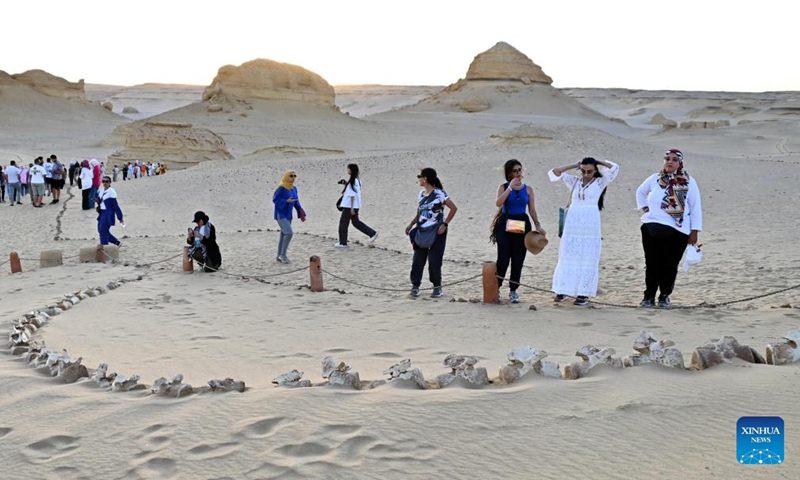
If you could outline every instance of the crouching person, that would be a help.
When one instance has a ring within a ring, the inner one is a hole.
[[[194,222],[198,226],[189,229],[187,236],[187,243],[192,246],[188,254],[202,267],[205,272],[215,272],[220,268],[222,261],[220,249],[216,241],[216,236],[215,227],[210,223],[209,218],[204,212],[199,211],[194,214]]]

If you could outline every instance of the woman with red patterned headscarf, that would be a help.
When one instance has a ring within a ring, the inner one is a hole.
[[[672,148],[665,153],[663,167],[661,171],[648,177],[637,189],[637,208],[643,211],[641,232],[646,264],[646,287],[640,307],[654,307],[656,300],[656,292],[659,292],[657,305],[662,308],[669,308],[670,304],[669,296],[673,290],[679,262],[688,244],[696,245],[698,240],[698,232],[702,230],[702,213],[700,193],[695,179],[690,177],[684,168],[682,151]]]

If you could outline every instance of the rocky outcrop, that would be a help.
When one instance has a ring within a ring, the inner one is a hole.
[[[466,76],[466,80],[518,80],[525,84],[538,83],[552,84],[552,78],[545,74],[542,69],[524,54],[505,42],[498,42],[495,46],[476,56],[470,65]]]
[[[228,150],[224,139],[212,131],[204,128],[194,128],[191,124],[152,122],[136,122],[132,124],[120,126],[104,141],[104,146],[117,145],[125,146],[122,150],[116,152],[108,157],[108,164],[115,163],[133,162],[137,160],[166,164],[169,168],[185,168],[207,160],[227,160],[233,158]]]
[[[101,105],[103,108],[109,111],[113,111],[113,106],[112,102],[106,101],[101,104]]]
[[[135,107],[129,106],[125,106],[122,111],[123,114],[136,114],[141,113]]]
[[[667,118],[661,113],[656,113],[652,118],[649,123],[653,125],[660,125],[665,128],[674,128],[678,125],[676,121]]]
[[[255,59],[239,66],[227,65],[220,68],[211,85],[204,90],[203,101],[215,102],[225,99],[231,100],[235,99],[246,100],[250,98],[280,101],[295,101],[330,107],[334,106],[334,89],[326,80],[317,74],[298,66],[265,59]]]
[[[0,84],[10,84],[9,78],[13,80],[29,86],[35,90],[48,96],[67,99],[75,99],[88,101],[84,89],[84,80],[82,79],[77,82],[70,82],[60,77],[48,73],[42,70],[30,70],[20,74],[9,75],[4,72],[0,75]]]

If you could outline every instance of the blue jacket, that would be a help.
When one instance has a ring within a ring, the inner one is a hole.
[[[303,217],[305,214],[300,204],[296,187],[293,187],[290,191],[281,186],[279,186],[273,196],[273,202],[275,206],[274,211],[274,219],[292,219],[292,208],[296,209],[299,217]],[[287,203],[288,198],[295,198],[297,201],[293,203]]]
[[[104,203],[105,209],[100,209],[100,213],[98,216],[98,220],[109,225],[115,225],[115,216],[121,223],[123,220],[123,213],[118,203],[116,196],[108,196],[104,198],[96,197]]]

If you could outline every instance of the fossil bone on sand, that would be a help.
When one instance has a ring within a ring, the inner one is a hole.
[[[382,373],[390,376],[390,381],[395,382],[409,382],[421,389],[427,389],[432,387],[426,381],[422,372],[419,368],[411,368],[411,361],[409,358],[405,358],[398,363],[389,367]]]
[[[693,352],[691,361],[690,368],[694,370],[700,370],[724,363],[730,363],[731,359],[736,357],[751,363],[766,363],[763,357],[751,347],[744,345],[740,345],[734,337],[730,336],[725,336],[720,339],[708,341],[704,346],[698,348]]]
[[[343,362],[338,362],[333,356],[328,356],[323,359],[322,364],[322,377],[328,379],[328,385],[348,386],[357,389],[361,389],[361,381],[357,372],[350,372],[351,367]]]
[[[235,391],[240,392],[244,392],[246,387],[244,381],[237,381],[232,378],[228,377],[224,379],[213,379],[207,382],[211,390],[211,391],[218,392]]]
[[[766,360],[768,364],[779,365],[800,361],[800,330],[797,330],[789,332],[783,337],[786,341],[768,344],[766,348]]]
[[[514,348],[508,355],[509,364],[500,368],[499,375],[502,382],[507,384],[515,382],[531,371],[547,377],[561,378],[560,368],[558,364],[545,359],[549,354],[544,350],[527,345]]]
[[[575,354],[583,360],[566,365],[564,377],[568,379],[578,379],[584,377],[593,368],[597,365],[602,364],[613,366],[622,366],[622,362],[618,359],[611,358],[615,351],[613,348],[606,348],[602,350],[592,345],[586,345],[579,349]]]
[[[624,367],[636,366],[647,363],[655,363],[675,368],[684,369],[685,367],[682,354],[678,349],[674,347],[674,342],[667,340],[657,340],[651,332],[644,331],[635,339],[633,348],[637,352],[623,358],[622,363]]]
[[[162,377],[156,380],[151,388],[152,393],[154,394],[171,397],[182,397],[190,395],[194,392],[191,385],[182,383],[183,379],[183,374],[176,374],[172,379],[168,380],[166,378]]]
[[[291,371],[280,375],[276,377],[271,382],[279,386],[296,387],[311,387],[312,385],[311,380],[302,380],[304,373],[295,369]]]
[[[437,376],[437,382],[440,388],[447,386],[457,378],[462,378],[468,381],[471,385],[481,386],[489,384],[488,374],[485,368],[475,366],[479,361],[477,357],[465,355],[451,354],[443,360],[443,365],[450,368],[451,372]]]

